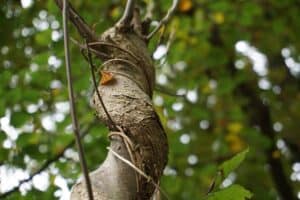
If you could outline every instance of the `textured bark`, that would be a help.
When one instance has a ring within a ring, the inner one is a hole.
[[[106,31],[97,41],[112,44],[114,45],[99,45],[92,48],[99,49],[105,54],[110,55],[110,59],[99,56],[102,60],[107,61],[102,70],[112,74],[112,80],[102,85],[100,83],[98,88],[106,108],[115,124],[121,127],[134,145],[134,150],[132,153],[134,160],[130,159],[129,153],[124,143],[123,138],[112,133],[110,146],[112,150],[133,163],[157,184],[167,162],[167,157],[168,149],[167,138],[159,119],[154,109],[151,101],[154,85],[155,77],[155,73],[151,58],[148,52],[146,43],[133,27],[125,32],[116,26]],[[140,175],[133,169],[114,155],[109,151],[106,159],[102,165],[90,175],[95,199],[100,200],[112,199],[117,200],[150,199],[154,192],[155,188],[153,183]],[[82,181],[73,186],[71,197],[72,200],[87,199],[85,186]],[[92,100],[95,109],[99,117],[107,126],[112,127],[100,103],[97,94],[95,93]],[[138,20],[134,19],[133,22],[137,23]],[[114,60],[111,58],[118,58]]]

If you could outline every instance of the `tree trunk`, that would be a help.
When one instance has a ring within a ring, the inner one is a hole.
[[[108,76],[107,81],[103,76],[98,88],[104,104],[113,122],[117,125],[121,127],[123,131],[117,132],[114,129],[110,134],[110,150],[104,163],[96,170],[90,174],[94,196],[98,200],[117,200],[150,199],[153,194],[160,177],[167,162],[168,147],[167,138],[159,119],[153,107],[151,100],[154,86],[155,76],[154,67],[150,56],[148,52],[145,40],[137,33],[138,28],[142,24],[133,24],[129,31],[123,31],[120,27],[116,26],[106,31],[98,40],[98,45],[90,46],[94,49],[101,49],[101,53],[100,58],[105,61],[101,72]],[[112,127],[109,119],[104,111],[98,96],[95,91],[92,101],[95,109],[99,117],[107,126]],[[82,181],[74,185],[71,194],[71,200],[79,200],[88,199],[84,183]],[[114,152],[125,159],[130,161],[148,177],[148,180],[130,166],[115,155]],[[126,135],[129,139],[129,143],[133,143],[133,150],[129,149],[126,143]],[[110,56],[109,60],[105,56],[101,56],[103,53]],[[133,23],[139,22],[134,16]]]

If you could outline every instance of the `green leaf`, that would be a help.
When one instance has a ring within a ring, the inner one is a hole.
[[[22,102],[22,91],[20,87],[15,87],[17,88],[14,88],[10,90],[5,90],[7,91],[6,94],[6,104],[10,106],[14,106],[14,105],[19,103]]]
[[[223,173],[223,178],[227,177],[228,175],[238,167],[245,158],[247,153],[249,152],[249,148],[247,148],[247,149],[239,153],[229,160],[226,161],[219,166],[219,170]]]
[[[242,200],[249,199],[252,197],[252,193],[241,186],[236,184],[228,187],[219,191],[209,194],[207,198],[204,199],[206,200]]]
[[[49,52],[43,52],[38,54],[37,54],[32,57],[32,62],[37,64],[41,66],[47,66],[48,56],[49,58],[50,54]],[[30,75],[33,76],[33,74],[37,74],[37,72],[34,72]],[[48,72],[46,71],[41,72],[45,74],[44,75]],[[35,78],[33,77],[32,77],[33,79]]]
[[[29,133],[25,132],[25,133],[20,134],[18,138],[16,143],[18,147],[22,148],[23,147],[31,145],[37,145],[44,139],[42,134],[34,133]]]
[[[11,117],[11,124],[16,127],[20,127],[21,126],[29,119],[30,115],[24,112],[16,112],[12,114]]]
[[[5,114],[5,105],[4,101],[1,101],[0,104],[0,117],[3,117]]]
[[[36,102],[41,95],[40,91],[32,89],[30,90],[25,90],[23,94],[23,101]]]
[[[43,31],[36,34],[35,39],[35,40],[38,45],[45,46],[49,44],[50,42],[51,44],[51,30],[49,29],[50,30]]]
[[[232,92],[235,87],[235,84],[232,78],[228,77],[225,77],[219,80],[219,84],[223,86],[222,87],[218,87],[217,91],[219,95],[227,94],[231,92]]]
[[[1,166],[1,162],[2,162],[6,160],[7,160],[8,154],[9,156],[8,152],[9,153],[8,149],[2,148],[0,148],[0,164]],[[4,144],[3,143],[7,137],[6,133],[5,132],[1,130],[1,127],[0,130],[0,144]]]
[[[0,144],[7,138],[6,133],[0,129]]]

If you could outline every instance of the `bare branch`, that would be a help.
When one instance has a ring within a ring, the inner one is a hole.
[[[126,8],[125,9],[123,15],[117,24],[120,28],[122,28],[130,26],[130,23],[133,17],[134,10],[135,4],[135,0],[127,0]]]
[[[150,32],[146,38],[148,40],[150,40],[154,35],[163,25],[167,24],[174,13],[176,9],[178,4],[178,0],[173,0],[172,6],[170,8],[167,13],[164,17],[154,29],[151,33]]]
[[[87,44],[90,46],[100,45],[113,47],[122,51],[126,53],[132,57],[137,61],[140,62],[140,59],[138,57],[128,50],[117,45],[110,43],[98,41],[96,42],[92,42]]]
[[[89,50],[94,53],[97,56],[102,59],[111,59],[111,56],[105,53],[99,51],[92,48]],[[74,38],[70,37],[70,40],[76,45],[80,48],[81,52],[86,49],[86,46],[82,44],[76,40]],[[83,55],[86,60],[88,60],[86,56],[85,55],[84,53]]]
[[[73,5],[69,4],[68,9],[68,13],[70,20],[74,25],[77,29],[79,33],[83,38],[87,38],[89,42],[93,41],[97,41],[97,37],[95,33],[84,20],[76,11],[72,6]],[[63,0],[55,0],[56,3],[58,7],[62,10],[63,8]]]
[[[98,88],[98,86],[96,82],[96,78],[94,70],[95,70],[95,67],[92,62],[92,57],[89,49],[88,42],[86,39],[86,44],[87,52],[88,56],[87,57],[90,68],[90,69],[92,76],[93,84],[98,98],[105,113],[106,114],[110,124],[110,128],[115,128],[113,129],[118,130],[116,125],[114,121],[112,119],[106,108],[106,107],[103,101],[99,91]]]
[[[71,148],[75,143],[75,138],[69,142],[61,151],[49,159],[37,170],[33,173],[26,179],[21,180],[18,185],[13,188],[10,190],[0,195],[0,199],[7,197],[13,193],[19,190],[20,186],[23,184],[32,180],[34,176],[35,176],[46,170],[49,166],[63,156],[67,149]],[[94,122],[90,124],[85,128],[81,131],[81,133],[80,137],[83,138],[89,132],[92,127],[94,123]]]
[[[68,0],[64,0],[63,3],[63,24],[64,40],[65,60],[67,77],[70,106],[72,122],[72,127],[74,132],[76,144],[78,149],[79,156],[81,168],[83,172],[87,190],[88,194],[90,200],[94,200],[93,195],[91,184],[89,177],[88,171],[83,149],[80,138],[79,126],[77,117],[76,112],[75,101],[73,89],[73,85],[70,60],[69,47],[69,40],[68,23]]]

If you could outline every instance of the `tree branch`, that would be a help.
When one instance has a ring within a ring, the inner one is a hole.
[[[33,173],[26,179],[20,181],[19,184],[10,190],[0,195],[0,199],[7,197],[13,193],[19,190],[20,186],[23,184],[32,180],[34,176],[35,176],[46,170],[49,166],[63,156],[67,149],[71,148],[75,143],[75,138],[74,138],[58,153],[51,158],[46,161],[38,170]],[[93,125],[95,121],[94,121],[81,131],[81,133],[80,137],[83,138],[89,132]]]
[[[171,89],[163,87],[163,86],[157,84],[156,86],[155,84],[155,90],[158,92],[168,95],[168,96],[177,97],[185,98],[185,94],[177,94],[177,92],[175,91],[171,91]]]
[[[77,29],[79,33],[83,38],[87,38],[88,42],[97,41],[97,37],[95,33],[84,20],[77,12],[69,2],[68,11],[68,16],[70,20],[74,25]],[[62,10],[63,8],[63,0],[55,0],[56,3],[58,7]]]
[[[150,40],[155,34],[163,25],[167,24],[174,13],[176,9],[178,4],[178,0],[173,0],[172,6],[170,8],[167,13],[164,17],[154,29],[151,33],[150,32],[146,38],[148,40]]]
[[[68,90],[70,105],[71,110],[72,126],[74,133],[80,161],[81,168],[83,172],[84,177],[87,190],[88,194],[90,200],[93,200],[93,194],[87,166],[83,149],[80,138],[79,126],[77,117],[76,112],[75,101],[73,89],[72,72],[71,72],[69,48],[69,40],[68,23],[68,15],[69,11],[68,6],[68,0],[64,0],[63,3],[63,24],[64,42],[65,58],[66,70],[68,86]]]
[[[134,10],[135,4],[135,0],[127,0],[126,8],[125,9],[123,15],[119,21],[118,21],[117,25],[120,29],[129,27],[132,19],[133,17]]]

